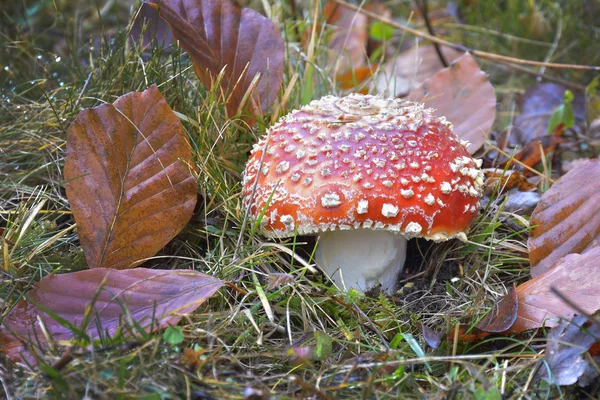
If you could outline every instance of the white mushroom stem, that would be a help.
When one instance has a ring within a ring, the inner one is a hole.
[[[406,239],[403,235],[382,231],[376,231],[368,229],[358,229],[356,230],[328,231],[320,234],[319,240],[315,256],[317,264],[341,289],[346,290],[352,288],[362,291],[372,288],[379,283],[383,291],[392,294],[398,275],[402,271],[406,257]]]

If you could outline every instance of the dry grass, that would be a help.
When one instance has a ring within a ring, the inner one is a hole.
[[[266,121],[249,131],[239,119],[228,120],[216,93],[207,92],[195,76],[189,60],[176,47],[143,49],[127,40],[128,27],[122,24],[129,11],[114,5],[97,13],[58,2],[59,12],[41,0],[34,11],[29,4],[27,21],[19,5],[5,14],[13,26],[3,32],[0,75],[0,227],[4,228],[1,245],[8,249],[8,257],[2,255],[0,287],[2,316],[38,280],[51,273],[63,273],[86,268],[62,185],[66,128],[81,109],[108,102],[129,91],[156,83],[172,108],[188,118],[183,121],[196,154],[201,201],[190,225],[148,265],[163,268],[194,268],[232,282],[237,289],[227,287],[179,325],[184,338],[179,344],[168,344],[160,334],[105,339],[67,359],[58,351],[40,355],[41,370],[29,370],[5,361],[0,368],[5,398],[182,398],[199,399],[242,398],[250,388],[282,398],[476,398],[481,399],[555,397],[566,392],[578,397],[593,393],[536,384],[532,379],[540,359],[544,334],[493,337],[477,342],[445,340],[437,351],[426,346],[419,324],[449,332],[458,324],[473,326],[512,284],[527,279],[527,219],[504,212],[496,194],[473,226],[468,244],[453,242],[437,245],[418,240],[410,243],[408,266],[399,281],[399,293],[390,298],[377,294],[340,293],[309,265],[315,240],[304,237],[275,244],[253,234],[250,225],[241,231],[244,215],[240,199],[240,178],[249,149],[270,122]],[[324,64],[324,35],[319,36],[313,56],[304,52],[295,34],[311,26],[293,15],[285,2],[274,4],[274,16],[285,32],[290,64],[284,83],[291,88],[287,106],[280,114],[300,105],[301,99],[336,92]],[[466,17],[465,32],[446,25],[443,31],[477,45],[486,42],[486,49],[521,57],[532,48],[547,52],[549,35],[525,45],[506,34],[489,32],[485,18],[498,11],[483,4]],[[501,101],[500,131],[510,122],[508,114],[514,107],[515,93],[533,78],[502,68],[489,67]],[[573,14],[570,5],[539,2],[540,10],[553,22],[557,6],[566,22]],[[514,36],[528,36],[506,9],[492,24],[501,24],[500,17],[508,19],[504,28]],[[267,285],[273,273],[289,273],[295,279],[280,288]],[[289,355],[291,348],[312,348],[318,354],[310,361]],[[58,14],[55,25],[31,28],[32,23]],[[569,26],[567,47],[555,50],[568,52],[579,38]],[[500,36],[497,48],[484,39]],[[49,44],[48,36],[59,36],[58,45]],[[182,356],[186,348],[195,351],[192,358]],[[411,8],[404,1],[397,12]],[[587,55],[571,62],[589,62]]]

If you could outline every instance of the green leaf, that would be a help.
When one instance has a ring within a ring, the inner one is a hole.
[[[332,350],[332,341],[330,337],[325,333],[321,331],[314,331],[314,338],[316,339],[315,354],[315,360],[323,360],[327,358],[331,354]]]
[[[360,297],[360,293],[355,289],[354,288],[350,288],[346,294],[345,298],[345,302],[348,304],[352,304]]]
[[[419,358],[424,358],[426,357],[425,353],[412,334],[408,333],[402,333],[402,335],[405,341],[409,344],[411,348]]]
[[[487,391],[483,386],[479,386],[476,390],[474,394],[474,399],[477,400],[501,400],[502,396],[499,390],[495,387],[490,387]]]
[[[378,40],[388,40],[392,38],[395,29],[391,26],[387,24],[383,23],[379,21],[377,21],[371,24],[369,34],[371,38]]]
[[[559,124],[561,124],[566,128],[572,127],[575,123],[575,118],[572,106],[573,96],[572,91],[566,90],[564,95],[563,104],[557,107],[553,113],[550,119],[548,127],[548,133],[551,135]]]
[[[585,94],[586,100],[586,120],[589,126],[591,126],[593,121],[600,118],[600,76],[597,76],[586,88]]]
[[[173,346],[177,345],[183,342],[184,338],[182,331],[182,328],[178,326],[170,326],[165,329],[165,330],[163,334],[163,339],[169,344]]]
[[[390,348],[394,350],[396,350],[403,339],[402,333],[397,333],[394,337],[390,343]]]
[[[419,358],[425,358],[426,356],[425,352],[423,350],[417,341],[412,334],[408,333],[402,333],[402,336],[404,339]],[[426,366],[428,370],[432,370],[428,363],[425,363]]]

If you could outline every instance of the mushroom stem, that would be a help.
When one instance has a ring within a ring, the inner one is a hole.
[[[342,289],[347,290],[352,288],[364,291],[380,283],[383,291],[389,294],[393,292],[397,277],[402,270],[406,259],[406,238],[402,235],[384,231],[378,231],[367,229],[358,229],[356,230],[330,231],[320,233],[315,259],[322,270]]]

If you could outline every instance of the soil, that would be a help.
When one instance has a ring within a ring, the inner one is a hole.
[[[398,278],[397,293],[393,295],[394,301],[398,304],[403,304],[407,313],[421,314],[426,313],[431,314],[443,312],[447,305],[447,301],[432,301],[432,298],[447,297],[446,290],[446,282],[454,277],[458,275],[458,265],[453,262],[443,261],[433,281],[433,271],[426,271],[423,255],[429,253],[430,246],[439,246],[439,244],[422,239],[408,240],[407,252],[407,256],[404,268]]]

